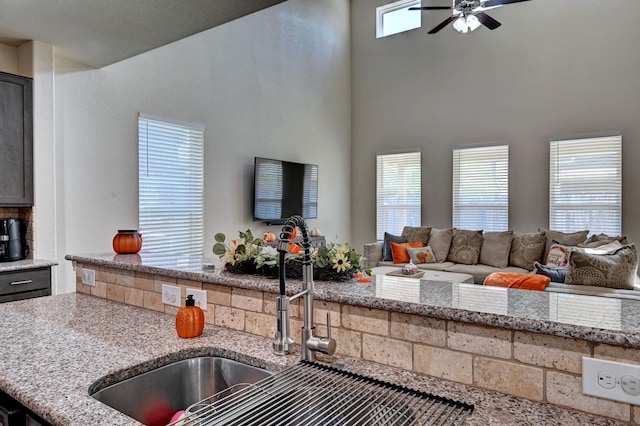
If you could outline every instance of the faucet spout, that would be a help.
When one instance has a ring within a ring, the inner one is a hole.
[[[313,264],[311,258],[310,242],[307,225],[301,216],[292,216],[284,223],[277,248],[280,255],[279,264],[280,295],[277,299],[277,329],[275,338],[273,342],[273,349],[276,354],[288,354],[293,343],[290,333],[290,319],[289,308],[290,300],[302,296],[304,307],[304,316],[301,345],[303,360],[315,361],[315,352],[321,352],[331,355],[335,352],[336,346],[335,340],[331,338],[329,314],[327,318],[327,330],[328,336],[324,338],[314,336],[313,305],[314,292],[313,271]],[[302,292],[290,298],[286,296],[286,284],[285,257],[288,250],[289,240],[295,228],[299,228],[302,235],[302,246],[304,250],[304,254],[302,266],[303,278],[303,285]]]

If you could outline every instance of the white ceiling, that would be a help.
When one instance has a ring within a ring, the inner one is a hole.
[[[18,46],[28,40],[38,40],[55,46],[57,55],[94,67],[99,68],[156,48],[279,3],[286,0],[0,0],[0,43],[14,46]]]

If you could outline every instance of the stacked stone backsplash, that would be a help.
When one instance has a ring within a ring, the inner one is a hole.
[[[582,356],[636,364],[640,363],[640,349],[597,343],[590,341],[448,320],[339,303],[316,300],[313,305],[318,335],[326,335],[326,313],[331,312],[332,335],[337,341],[337,355],[359,358],[477,387],[590,413],[631,424],[640,424],[640,407],[582,395]],[[78,263],[76,267],[76,291],[173,315],[179,309],[162,303],[161,286],[167,284],[181,287],[184,302],[187,287],[206,290],[208,303],[204,321],[210,324],[272,338],[276,330],[276,293],[252,290],[93,265],[85,266],[96,271],[96,287],[82,285],[82,272],[85,265]],[[291,329],[298,343],[303,319],[303,307],[298,299],[291,303]]]
[[[16,208],[12,207],[0,207],[0,219],[17,218],[23,220],[27,225],[26,241],[30,249],[27,259],[35,259],[35,253],[34,228],[35,224],[33,219],[34,217],[34,207],[28,207]]]

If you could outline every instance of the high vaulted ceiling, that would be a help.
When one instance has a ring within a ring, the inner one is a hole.
[[[18,46],[28,40],[38,40],[55,46],[57,55],[97,68],[109,65],[222,24],[284,1],[280,0],[0,0],[0,44]]]

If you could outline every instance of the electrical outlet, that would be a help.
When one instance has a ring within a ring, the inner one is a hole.
[[[96,270],[83,268],[82,273],[82,284],[85,285],[91,286],[95,286],[95,271]]]
[[[640,365],[636,365],[583,357],[582,360],[582,390],[583,394],[624,402],[636,405],[640,405]]]
[[[207,293],[205,290],[201,290],[188,288],[186,291],[186,296],[193,295],[193,298],[195,302],[195,305],[200,307],[202,310],[206,311],[207,309]]]
[[[180,287],[164,284],[162,286],[162,303],[165,304],[177,307],[181,307],[181,289]]]

